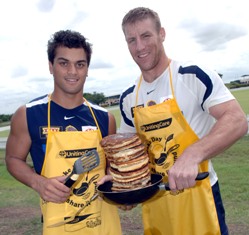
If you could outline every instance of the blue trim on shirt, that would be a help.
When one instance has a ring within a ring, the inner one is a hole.
[[[125,91],[124,91],[120,97],[120,108],[121,114],[125,123],[130,126],[133,127],[134,127],[132,120],[131,120],[127,118],[123,109],[123,102],[126,97],[130,94],[133,93],[134,89],[135,89],[135,85],[133,85],[133,86],[129,88]]]
[[[180,66],[178,72],[183,75],[184,74],[195,74],[198,79],[205,85],[206,89],[206,91],[204,95],[203,100],[201,104],[202,109],[204,110],[203,105],[204,103],[211,94],[213,89],[213,85],[212,81],[208,75],[202,70],[197,66],[193,66],[195,65],[191,66],[185,67]]]
[[[212,191],[214,199],[217,215],[220,227],[220,229],[221,235],[227,235],[229,234],[227,224],[226,226],[225,217],[225,211],[222,200],[220,192],[219,184],[218,181],[212,186]]]

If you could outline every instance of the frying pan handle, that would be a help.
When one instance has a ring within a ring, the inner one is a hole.
[[[197,181],[202,180],[208,177],[209,176],[209,172],[201,172],[200,174],[199,172],[196,178]],[[170,190],[169,185],[169,183],[162,183],[164,184],[159,184],[158,186],[160,190],[165,190],[169,191]]]
[[[196,180],[202,180],[208,177],[209,176],[209,172],[201,172],[200,174],[199,172],[196,178]]]
[[[72,186],[77,180],[79,176],[80,175],[74,174],[70,174],[66,179],[64,184],[68,187],[71,188]]]

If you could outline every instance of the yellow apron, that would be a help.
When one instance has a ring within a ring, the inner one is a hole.
[[[151,200],[143,204],[143,213],[144,235],[151,235],[220,235],[220,230],[217,215],[209,179],[207,179],[197,182],[196,186],[190,189],[181,190],[174,194],[168,191],[161,191]],[[188,124],[181,112],[174,96],[171,71],[169,65],[170,82],[173,98],[162,103],[141,108],[137,106],[134,110],[134,119],[137,132],[146,144],[150,159],[150,165],[152,173],[157,173],[163,175],[163,181],[167,183],[167,171],[174,163],[177,158],[181,156],[182,152],[191,144],[198,140],[197,136]],[[208,171],[208,160],[199,165],[199,172]],[[136,107],[137,103],[142,76],[141,76],[136,95]]]
[[[74,185],[70,196],[65,203],[60,204],[49,202],[45,202],[40,198],[40,204],[44,220],[43,225],[43,235],[61,235],[66,234],[83,235],[117,235],[121,234],[121,227],[117,208],[106,203],[102,200],[97,199],[93,200],[93,196],[97,193],[96,188],[96,184],[99,179],[105,175],[106,162],[104,152],[99,143],[102,137],[98,124],[98,123],[90,106],[86,101],[92,114],[98,129],[85,132],[80,131],[60,132],[55,132],[50,129],[50,100],[49,98],[48,109],[48,132],[45,158],[42,170],[42,175],[48,178],[63,175],[68,175],[72,169],[73,164],[82,153],[93,149],[97,149],[100,159],[100,163],[98,167],[86,173],[80,175],[77,181]],[[49,226],[62,221],[66,217],[74,216],[78,210],[87,204],[87,206],[83,209],[78,217],[78,221],[74,223],[62,225],[50,228]],[[68,129],[73,128],[70,125]]]

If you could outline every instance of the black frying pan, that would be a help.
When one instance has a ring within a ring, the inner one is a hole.
[[[104,200],[110,204],[119,205],[129,205],[142,203],[153,197],[159,190],[170,190],[169,185],[168,183],[161,183],[162,181],[162,176],[158,174],[151,174],[151,184],[145,187],[137,189],[126,191],[116,192],[111,190],[112,185],[111,181],[106,182],[103,184],[98,186],[97,189],[98,193]],[[208,177],[209,173],[210,172],[202,172],[197,175],[196,180],[202,180]]]

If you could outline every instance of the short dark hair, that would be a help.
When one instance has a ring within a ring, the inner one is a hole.
[[[160,31],[161,27],[161,22],[158,14],[154,11],[148,8],[144,7],[138,7],[129,11],[124,17],[122,23],[122,27],[123,31],[126,24],[132,24],[140,20],[143,20],[149,18],[153,19],[155,21],[155,25],[158,32]]]
[[[87,63],[89,67],[92,53],[92,44],[89,43],[85,37],[78,32],[70,30],[63,30],[56,32],[53,34],[48,42],[47,47],[48,60],[53,64],[56,52],[56,49],[59,47],[78,48],[83,48],[85,51],[87,58]]]

